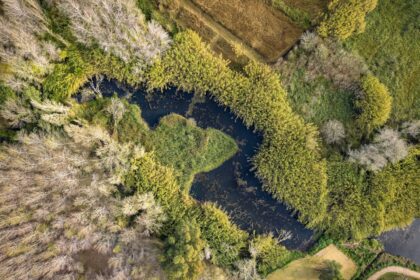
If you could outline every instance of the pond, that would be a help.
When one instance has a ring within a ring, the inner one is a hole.
[[[287,232],[290,238],[281,243],[290,249],[307,250],[313,242],[313,232],[306,228],[293,217],[285,205],[272,198],[269,193],[262,191],[262,184],[251,170],[252,166],[250,160],[256,152],[262,140],[262,135],[248,128],[227,108],[222,107],[208,97],[199,97],[191,94],[170,89],[163,92],[147,93],[141,89],[134,91],[126,88],[113,81],[104,81],[101,86],[102,93],[107,96],[116,92],[121,97],[131,91],[130,102],[140,105],[143,119],[154,129],[162,117],[172,113],[176,113],[185,117],[194,119],[199,127],[204,128],[210,127],[220,130],[234,138],[239,148],[238,152],[230,159],[225,162],[218,168],[212,171],[196,175],[190,192],[191,196],[200,201],[208,201],[215,202],[229,214],[234,223],[244,230],[260,234],[272,232],[276,236],[283,235]]]
[[[234,138],[240,150],[229,160],[213,171],[196,175],[191,190],[191,196],[200,201],[210,201],[215,202],[229,213],[234,223],[244,230],[261,234],[271,232],[276,236],[283,231],[291,232],[291,237],[282,243],[289,249],[307,250],[312,244],[314,233],[306,228],[293,217],[285,205],[272,198],[268,193],[263,191],[261,183],[255,176],[251,169],[250,159],[254,156],[262,140],[262,135],[248,128],[227,108],[222,107],[208,97],[199,98],[191,94],[170,89],[163,93],[157,92],[150,94],[141,89],[134,91],[113,81],[104,81],[101,86],[102,92],[108,96],[116,92],[121,96],[132,94],[130,101],[139,105],[142,112],[142,116],[152,129],[156,126],[162,117],[172,113],[176,113],[195,120],[198,126],[204,128],[210,127],[218,129]],[[391,231],[383,234],[378,238],[384,243],[386,252],[406,257],[420,264],[420,219],[417,219],[408,229]]]
[[[392,254],[402,256],[412,260],[420,266],[420,219],[416,219],[410,226],[405,229],[395,230],[390,231],[382,234],[379,238],[384,245],[386,251]]]

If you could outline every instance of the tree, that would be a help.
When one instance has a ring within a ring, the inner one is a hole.
[[[139,79],[143,78],[145,68],[158,58],[169,48],[171,41],[170,37],[160,25],[153,21],[146,22],[145,18],[141,11],[136,5],[136,1],[132,0],[98,0],[94,1],[72,0],[62,0],[57,1],[59,9],[70,18],[72,31],[78,40],[82,43],[88,46],[98,45],[104,51],[112,54],[119,58],[126,63],[133,64],[133,70]]]
[[[385,124],[390,115],[392,107],[392,99],[386,86],[379,81],[375,76],[369,74],[361,79],[361,88],[362,90],[359,97],[355,102],[356,108],[361,112],[358,117],[357,121],[358,125],[363,132],[367,134],[371,133],[373,129],[377,128]]]
[[[318,271],[321,273],[319,277],[320,280],[342,280],[344,279],[341,274],[340,270],[341,268],[341,264],[340,264],[335,261],[331,261],[329,260],[325,262],[325,266],[324,266]]]
[[[192,279],[197,279],[199,275],[203,270],[202,254],[203,252],[205,243],[201,238],[201,232],[199,227],[195,221],[180,220],[176,226],[173,234],[167,237],[165,244],[165,255],[163,258],[163,265],[167,271],[169,279],[183,279],[187,280]]]
[[[330,120],[323,125],[321,129],[321,134],[324,140],[327,144],[335,144],[339,143],[344,139],[345,135],[345,130],[343,125],[340,121],[334,120]]]
[[[331,36],[343,40],[355,33],[360,33],[364,32],[366,23],[365,22],[365,18],[368,13],[374,10],[377,4],[377,0],[332,0],[328,6],[328,11],[323,20],[318,28],[318,33],[324,37]]]
[[[407,156],[408,152],[408,147],[404,140],[400,138],[400,134],[396,131],[388,128],[383,128],[375,137],[372,143],[364,146],[357,150],[351,150],[349,153],[349,157],[350,161],[360,163],[358,164],[364,165],[367,169],[375,172],[380,170],[385,167],[389,163],[395,163],[403,159]]]

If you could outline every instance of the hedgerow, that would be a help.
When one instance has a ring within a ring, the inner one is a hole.
[[[209,93],[222,105],[231,108],[237,116],[241,118],[248,127],[252,127],[264,133],[264,141],[253,161],[255,166],[256,173],[264,183],[264,188],[300,213],[300,220],[312,226],[321,221],[325,214],[326,182],[325,162],[321,159],[318,149],[318,135],[315,127],[309,124],[305,124],[301,117],[294,114],[286,100],[286,94],[282,87],[278,78],[268,67],[253,62],[244,68],[244,75],[233,71],[228,68],[228,62],[215,56],[193,31],[186,31],[175,36],[174,45],[149,71],[148,84],[149,89],[158,88],[164,88],[170,85],[189,92],[204,93]]]

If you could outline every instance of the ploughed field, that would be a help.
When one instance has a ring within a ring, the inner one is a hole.
[[[303,31],[296,25],[284,14],[278,10],[272,8],[261,1],[249,0],[235,0],[231,1],[217,0],[191,0],[205,12],[243,41],[254,49],[260,54],[269,62],[274,62],[297,41]]]
[[[302,27],[281,9],[274,2],[281,2],[281,6],[302,12],[313,18],[320,14],[327,4],[327,0],[303,0],[293,1],[273,0],[273,5],[269,5],[270,1],[258,0],[177,0],[175,19],[181,26],[195,30],[204,38],[216,52],[220,53],[226,58],[236,63],[242,64],[251,59],[273,64],[296,43],[304,31]]]

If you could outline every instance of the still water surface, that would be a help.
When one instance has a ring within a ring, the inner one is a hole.
[[[210,172],[197,175],[191,189],[191,196],[200,201],[210,201],[215,202],[228,212],[235,223],[244,230],[261,234],[271,232],[276,235],[280,232],[287,231],[291,233],[291,238],[282,243],[288,248],[292,249],[307,250],[313,242],[314,233],[306,228],[293,217],[285,205],[275,200],[267,193],[262,190],[262,185],[251,170],[250,160],[255,154],[262,141],[262,135],[248,128],[227,108],[222,107],[208,97],[195,97],[191,94],[171,89],[167,90],[163,93],[157,92],[150,94],[141,89],[134,91],[125,88],[113,81],[105,81],[101,87],[106,96],[115,92],[122,96],[131,91],[132,95],[130,101],[139,105],[142,112],[142,116],[151,128],[155,128],[162,117],[172,113],[176,113],[195,120],[198,126],[204,128],[210,127],[218,129],[234,138],[240,150],[230,159],[218,168]],[[380,240],[384,243],[386,252],[407,257],[420,264],[420,218],[407,229],[388,232],[380,236]]]

